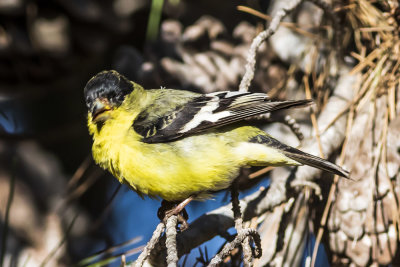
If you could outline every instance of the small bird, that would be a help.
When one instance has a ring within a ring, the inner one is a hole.
[[[239,173],[240,169],[247,166],[288,166],[309,165],[348,178],[348,172],[335,164],[281,143],[258,128],[250,125],[244,119],[261,114],[283,109],[309,106],[313,100],[303,100],[271,101],[265,93],[234,92],[226,91],[204,94],[172,89],[152,89],[146,90],[114,70],[100,72],[88,81],[84,90],[85,101],[88,109],[88,129],[93,138],[92,152],[95,162],[112,173],[120,182],[128,185],[141,196],[159,197],[170,202],[182,201],[189,198],[202,199],[209,197],[213,192],[228,188]]]

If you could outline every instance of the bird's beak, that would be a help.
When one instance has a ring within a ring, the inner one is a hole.
[[[104,98],[100,98],[95,100],[92,106],[92,121],[94,122],[103,121],[107,119],[108,117],[108,111],[112,110],[112,108],[108,100]]]

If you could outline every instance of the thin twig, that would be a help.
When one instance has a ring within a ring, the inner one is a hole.
[[[312,33],[299,27],[296,23],[290,22],[280,22],[280,25],[288,28],[301,34],[310,38],[315,38],[313,39],[321,38],[321,36]],[[240,11],[248,13],[268,21],[272,20],[271,16],[267,15],[247,6],[242,6],[240,5],[236,8]],[[311,25],[304,25],[304,28],[310,28],[313,30],[323,28],[327,28],[323,26],[314,27],[316,26],[314,25],[309,24]]]
[[[143,250],[143,251],[139,256],[135,263],[135,267],[140,267],[142,266],[144,262],[150,254],[153,249],[158,242],[165,228],[165,226],[164,222],[160,222],[157,227],[152,236],[149,242],[148,242]]]
[[[303,141],[304,140],[304,136],[300,129],[300,125],[298,124],[294,118],[289,115],[286,115],[284,119],[284,124],[288,126],[290,129],[296,136],[299,141]]]
[[[176,229],[178,220],[178,216],[174,215],[172,215],[167,219],[166,226],[166,238],[167,258],[167,263],[168,267],[177,267],[178,257],[176,239],[177,231]]]
[[[320,135],[318,126],[317,119],[315,112],[315,111],[312,107],[311,112],[311,117],[312,125],[314,129],[315,133],[315,137],[316,137],[320,155],[320,157],[324,158]],[[304,76],[303,78],[303,82],[304,82],[306,98],[311,99],[311,92],[307,76]]]
[[[235,227],[239,235],[244,229],[243,228],[243,222],[242,215],[240,210],[239,195],[237,189],[237,185],[236,181],[234,181],[231,187],[232,206],[233,216],[234,214]],[[245,238],[242,245],[244,257],[243,258],[243,262],[245,267],[248,267],[252,265],[252,251],[250,246],[250,242],[249,238]]]
[[[223,248],[210,262],[209,266],[216,266],[222,262],[225,258],[229,256],[234,249],[241,245],[243,248],[244,258],[243,260],[244,266],[252,266],[253,253],[252,249],[250,245],[250,237],[252,237],[255,245],[254,257],[257,258],[261,257],[262,252],[261,249],[261,240],[258,233],[255,229],[251,228],[243,228],[243,222],[238,195],[238,192],[236,186],[236,182],[234,182],[231,187],[233,220],[234,218],[235,227],[237,230],[237,235],[233,241],[226,244]]]
[[[65,202],[70,202],[73,200],[78,198],[84,194],[103,174],[103,172],[101,169],[97,168],[96,168],[83,183],[76,188],[70,193],[67,196]]]
[[[281,255],[283,262],[282,266],[288,265],[289,266],[293,266],[293,258],[297,252],[303,253],[303,249],[294,249],[299,247],[307,233],[307,230],[305,226],[307,221],[309,217],[310,211],[309,207],[307,204],[310,195],[305,192],[308,190],[304,190],[298,194],[295,199],[294,206],[291,207],[291,214],[288,221],[284,231],[282,234],[284,235],[284,243],[281,251],[282,253]]]
[[[113,205],[112,205],[116,197],[122,186],[122,184],[118,184],[118,185],[107,202],[105,206],[100,215],[94,222],[92,225],[91,230],[91,232],[93,232],[98,229],[98,227],[102,224],[109,213],[110,212]]]
[[[127,247],[131,245],[136,244],[141,241],[142,237],[136,237],[132,239],[117,245],[100,251],[84,259],[83,259],[76,264],[75,263],[75,267],[79,267],[92,265],[96,263],[97,264],[105,259],[106,257],[107,256],[115,254],[117,255],[110,257],[115,259],[123,257],[121,256],[123,255],[128,256],[142,251],[144,247],[145,246],[139,246],[129,250],[122,253],[116,254],[117,251],[126,249]]]
[[[265,174],[270,171],[274,169],[276,167],[271,166],[267,166],[269,167],[266,167],[252,173],[248,176],[250,180],[251,179],[254,179],[260,176]]]
[[[67,188],[70,189],[77,184],[80,179],[81,179],[83,175],[90,165],[91,161],[91,157],[89,154],[82,162],[73,175],[69,181],[68,180]]]
[[[258,34],[253,40],[248,53],[247,59],[247,63],[245,67],[245,73],[243,77],[239,86],[239,91],[245,92],[249,90],[248,89],[254,76],[255,67],[256,61],[256,54],[258,49],[263,42],[276,31],[279,26],[281,21],[287,14],[290,11],[297,7],[303,0],[294,0],[287,8],[283,8],[277,11],[273,17],[268,28],[264,31]]]
[[[257,258],[261,256],[261,240],[256,230],[251,228],[246,228],[241,231],[232,242],[227,243],[224,247],[210,262],[208,266],[210,267],[217,266],[223,261],[223,259],[230,255],[233,249],[234,249],[240,245],[244,240],[250,236],[253,238],[255,245],[255,257],[258,257]]]
[[[290,183],[291,188],[292,187],[300,187],[300,186],[304,188],[308,188],[313,190],[316,196],[318,196],[321,201],[323,198],[320,187],[317,183],[310,181],[299,180],[295,180]]]

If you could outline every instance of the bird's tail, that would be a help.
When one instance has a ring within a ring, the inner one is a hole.
[[[345,170],[339,166],[326,160],[313,155],[309,154],[297,149],[288,146],[284,146],[283,151],[282,151],[284,155],[302,164],[307,165],[323,170],[336,174],[343,177],[348,178],[349,172]],[[279,102],[275,102],[276,104],[271,111],[283,109],[302,107],[308,106],[313,104],[313,100],[307,99],[305,100],[292,100]]]
[[[287,150],[282,152],[284,155],[302,164],[307,165],[326,171],[333,173],[346,178],[349,178],[349,172],[345,170],[339,166],[326,160],[299,150],[291,147],[290,151]]]
[[[286,157],[304,165],[308,165],[313,167],[333,173],[346,178],[349,178],[349,172],[345,170],[339,166],[326,160],[310,154],[304,152],[300,150],[284,144],[266,134],[264,135],[259,135],[250,140],[250,142],[254,142],[264,144],[272,148],[276,149]]]

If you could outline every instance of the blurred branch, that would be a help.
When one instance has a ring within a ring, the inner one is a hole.
[[[91,228],[92,231],[94,231],[98,229],[99,227],[104,221],[111,211],[112,205],[118,193],[122,186],[122,184],[119,184],[110,197],[105,206],[105,207],[100,215],[94,222]]]
[[[147,27],[146,40],[149,41],[154,41],[157,37],[160,24],[161,17],[163,4],[164,4],[164,0],[152,0],[152,3]]]
[[[92,160],[91,155],[88,155],[83,161],[77,169],[71,178],[68,182],[67,186],[68,190],[69,190],[77,184],[84,174],[89,167],[92,162]]]
[[[13,201],[15,184],[16,174],[17,169],[16,168],[17,164],[17,160],[14,156],[12,167],[12,173],[10,179],[10,184],[8,197],[7,202],[5,215],[3,228],[2,233],[1,246],[1,250],[0,267],[3,267],[5,254],[6,254],[7,243],[7,239],[9,226],[9,217],[10,213],[11,205]]]
[[[75,266],[78,267],[85,267],[93,265],[98,266],[104,266],[100,264],[104,262],[111,263],[109,262],[114,261],[121,258],[122,261],[122,256],[126,257],[139,252],[143,249],[143,246],[138,246],[132,249],[127,250],[127,247],[133,244],[137,244],[138,242],[142,240],[142,238],[140,237],[136,237],[129,240],[127,241],[107,249],[100,251],[95,254],[88,257],[79,261]],[[107,256],[114,254],[120,250],[124,251],[115,255],[114,256],[103,259],[106,255]]]
[[[66,242],[69,235],[73,227],[75,222],[79,215],[79,213],[78,211],[72,220],[65,231],[63,238],[59,241],[59,242],[48,254],[43,260],[41,264],[40,263],[40,267],[45,267],[54,256],[57,252],[64,244]]]

